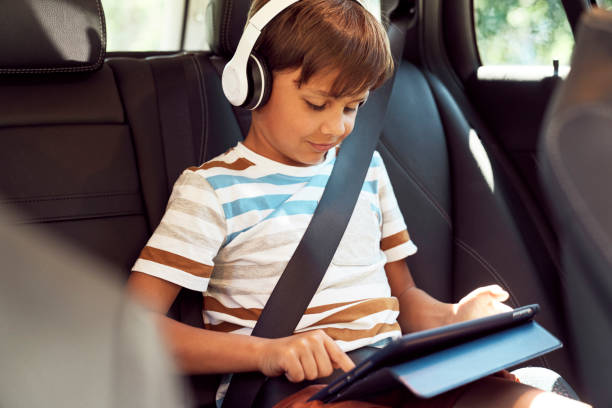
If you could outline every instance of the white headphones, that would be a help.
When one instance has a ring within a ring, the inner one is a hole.
[[[248,109],[255,109],[265,103],[271,90],[271,74],[262,59],[253,54],[252,50],[262,30],[273,18],[298,0],[271,0],[262,7],[249,21],[239,41],[235,54],[224,68],[222,76],[222,87],[225,95],[232,105],[244,107]]]
[[[262,58],[251,52],[263,28],[276,16],[288,7],[300,0],[270,0],[250,19],[240,39],[234,55],[224,68],[222,76],[222,87],[225,95],[231,104],[253,110],[265,104],[270,94],[272,86],[272,75]],[[355,0],[370,12],[377,9],[378,13],[372,13],[380,22],[380,3],[373,0]],[[366,3],[378,3],[377,7],[367,7]]]

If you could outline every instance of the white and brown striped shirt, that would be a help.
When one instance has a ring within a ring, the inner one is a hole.
[[[318,165],[303,167],[285,165],[260,156],[239,143],[236,147],[201,166],[185,170],[176,182],[163,219],[137,260],[132,270],[149,274],[188,288],[205,292],[204,321],[208,329],[249,335],[262,309],[299,242],[311,219],[335,162],[335,151],[328,152],[325,161]],[[333,337],[345,352],[402,334],[396,320],[399,310],[397,299],[392,297],[384,268],[385,263],[401,259],[417,251],[410,239],[380,155],[375,152],[351,220],[322,282],[295,332],[320,328]]]

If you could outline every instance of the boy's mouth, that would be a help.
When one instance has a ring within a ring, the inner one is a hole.
[[[334,144],[319,144],[311,142],[309,142],[313,149],[320,152],[325,152],[329,150],[334,147]]]

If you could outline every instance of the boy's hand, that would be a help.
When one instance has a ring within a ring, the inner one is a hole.
[[[482,287],[475,289],[457,303],[453,305],[453,313],[452,322],[458,322],[496,314],[512,310],[512,308],[502,302],[506,301],[509,297],[508,293],[498,285],[489,285],[491,286]]]
[[[339,368],[345,371],[352,369],[355,365],[345,352],[341,350],[331,337],[321,330],[315,330],[278,339],[269,339],[262,343],[258,366],[260,371],[267,376],[276,376],[284,374],[290,382],[299,382],[305,380],[311,380],[331,375],[335,368]]]

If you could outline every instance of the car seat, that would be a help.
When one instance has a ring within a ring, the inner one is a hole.
[[[542,166],[542,179],[554,214],[561,243],[563,266],[568,283],[564,292],[571,333],[569,345],[575,357],[575,364],[580,374],[581,388],[585,390],[587,399],[595,406],[608,406],[612,400],[612,389],[608,378],[612,365],[610,346],[612,339],[612,227],[612,185],[609,180],[612,173],[612,67],[612,13],[595,8],[581,17],[569,75],[554,97],[543,129],[540,151]]]

